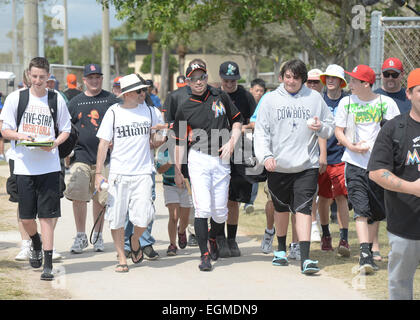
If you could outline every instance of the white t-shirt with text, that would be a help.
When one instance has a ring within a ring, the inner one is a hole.
[[[365,141],[370,149],[365,153],[355,153],[346,148],[342,158],[342,162],[347,162],[356,166],[366,169],[368,164],[371,152],[377,136],[380,130],[380,123],[382,118],[389,120],[400,114],[398,107],[393,99],[380,94],[377,98],[370,101],[362,101],[355,95],[351,95],[342,98],[339,103],[335,117],[335,122],[337,127],[345,128],[346,137],[354,143]]]
[[[35,141],[39,142],[55,140],[54,122],[48,104],[48,90],[44,96],[40,98],[35,96],[30,93],[28,105],[21,119],[18,130],[19,133],[24,133],[35,138]],[[12,140],[11,147],[13,149],[14,169],[14,174],[21,175],[40,175],[61,170],[58,148],[55,148],[49,152],[45,151],[38,147],[15,146],[16,142]],[[17,117],[20,89],[11,93],[6,99],[4,107],[0,117],[3,122],[3,130],[6,129],[16,130],[17,124]],[[71,118],[64,100],[61,95],[57,93],[57,125],[59,132],[71,132]]]
[[[110,174],[132,175],[147,174],[154,172],[154,164],[151,156],[150,143],[150,133],[151,127],[162,122],[156,115],[153,107],[149,107],[144,103],[134,108],[124,108],[117,104],[112,105],[106,112],[96,136],[107,141],[113,141],[110,164]]]

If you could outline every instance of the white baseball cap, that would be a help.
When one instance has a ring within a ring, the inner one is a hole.
[[[346,83],[344,69],[340,66],[336,64],[332,64],[328,66],[325,72],[320,75],[320,79],[323,84],[326,85],[326,76],[338,77],[339,78],[342,80],[343,80],[341,84],[341,88],[343,88],[347,86],[347,81]]]

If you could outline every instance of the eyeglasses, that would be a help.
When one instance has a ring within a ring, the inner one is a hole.
[[[147,92],[147,88],[143,88],[136,90],[137,95],[138,94],[141,94],[143,92]]]
[[[308,80],[307,83],[310,84],[319,84],[320,82],[320,80]]]
[[[384,74],[382,75],[386,78],[389,78],[390,76],[394,79],[398,78],[400,74],[398,73],[391,73],[387,71],[386,71],[382,73]]]
[[[192,82],[197,82],[199,80],[203,81],[207,79],[208,77],[208,75],[204,73],[205,74],[203,74],[200,76],[196,76],[185,78],[188,80]]]

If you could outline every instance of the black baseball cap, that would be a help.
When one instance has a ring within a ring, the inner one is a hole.
[[[241,78],[238,64],[232,61],[226,61],[220,65],[219,74],[221,78],[229,80],[237,80]]]
[[[206,67],[200,64],[196,63],[194,63],[186,69],[186,76],[189,77],[193,72],[197,70],[201,70],[207,73]]]
[[[98,74],[102,75],[101,67],[97,64],[89,64],[84,67],[84,77],[85,77],[92,74]]]

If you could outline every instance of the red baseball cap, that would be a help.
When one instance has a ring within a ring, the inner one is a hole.
[[[403,67],[402,63],[398,58],[392,57],[385,60],[382,66],[382,72],[390,70],[400,73],[403,71]]]
[[[408,76],[407,81],[407,88],[409,89],[420,85],[420,68],[419,68],[412,70]]]
[[[373,69],[366,65],[359,65],[354,68],[352,72],[344,71],[352,77],[359,80],[369,82],[367,83],[374,84],[376,80],[376,76],[374,71],[373,70]]]

